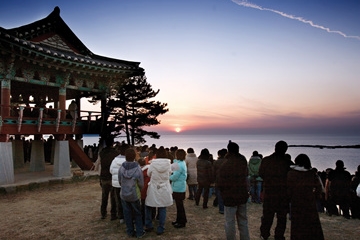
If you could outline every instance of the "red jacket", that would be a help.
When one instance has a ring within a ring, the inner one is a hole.
[[[144,200],[146,199],[147,194],[148,184],[150,180],[150,178],[147,174],[147,172],[149,165],[146,165],[142,167],[143,174],[144,178],[144,186],[141,191],[141,199]]]

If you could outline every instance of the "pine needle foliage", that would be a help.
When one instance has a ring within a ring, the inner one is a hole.
[[[170,110],[167,107],[167,103],[162,103],[151,99],[156,97],[160,90],[155,91],[152,87],[150,83],[147,82],[147,78],[143,75],[130,78],[114,87],[107,102],[107,108],[109,112],[109,117],[108,132],[111,132],[111,135],[116,138],[123,133],[125,134],[127,144],[133,145],[146,143],[145,136],[149,136],[150,138],[159,139],[160,135],[156,132],[148,131],[143,128],[160,124],[159,116],[164,114]]]

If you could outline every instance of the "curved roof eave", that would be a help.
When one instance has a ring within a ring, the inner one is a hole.
[[[4,29],[6,33],[13,36],[13,40],[21,42],[24,46],[26,45],[30,46],[35,50],[55,56],[64,58],[68,60],[106,67],[113,68],[125,68],[142,70],[139,66],[141,62],[125,61],[127,60],[116,59],[98,55],[91,52],[74,33],[63,20],[60,16],[60,7],[55,7],[53,11],[46,17],[32,23],[15,28],[9,29],[0,28],[0,30]],[[65,38],[67,43],[72,46],[73,52],[66,51],[59,49],[55,49],[36,42],[36,40],[49,33],[57,34]]]

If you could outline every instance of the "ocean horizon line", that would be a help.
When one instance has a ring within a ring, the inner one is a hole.
[[[289,135],[294,136],[294,135],[301,136],[307,136],[311,135],[318,136],[352,136],[357,137],[360,135],[357,133],[306,133],[308,132],[300,133],[292,133],[288,132],[282,133],[207,133],[189,132],[183,133],[179,132],[159,132],[157,133],[161,136],[160,137],[164,135],[167,136],[169,135],[174,136],[178,135],[181,136],[185,136],[189,135],[190,136],[194,136],[194,135],[198,136],[205,135],[203,136],[210,135],[217,135],[222,136],[226,135],[233,136],[237,136],[241,135],[244,136],[265,135],[274,135],[272,136],[281,135],[285,136]],[[100,134],[84,134],[82,135],[91,136],[100,136]],[[119,135],[118,138],[121,137],[125,138],[127,136],[123,135]]]
[[[207,148],[216,159],[218,149],[227,148],[228,141],[231,140],[239,145],[240,149],[240,153],[244,155],[248,160],[255,149],[257,151],[265,157],[273,153],[275,144],[280,140],[286,141],[289,146],[294,145],[310,145],[337,146],[360,145],[360,135],[350,135],[338,134],[334,135],[322,134],[236,134],[183,134],[173,133],[163,135],[158,139],[153,139],[145,138],[146,143],[142,144],[136,144],[137,146],[144,145],[150,146],[154,144],[158,147],[162,146],[170,148],[176,146],[179,148],[186,149],[192,147],[198,155],[203,148]],[[360,148],[325,148],[303,147],[289,147],[287,152],[291,155],[293,159],[299,154],[304,153],[310,157],[313,167],[320,169],[324,169],[335,166],[335,162],[340,159],[344,161],[347,168],[350,172],[354,172],[359,164]],[[96,134],[84,136],[84,145],[99,144],[99,135]],[[115,140],[121,142],[127,138],[122,137]]]

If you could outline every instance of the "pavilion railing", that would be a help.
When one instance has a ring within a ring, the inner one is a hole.
[[[94,131],[94,127],[99,121],[101,117],[101,112],[93,111],[75,111],[74,117],[71,117],[70,112],[66,109],[66,118],[61,120],[62,110],[60,109],[41,107],[27,107],[23,106],[15,107],[0,105],[1,107],[5,107],[10,108],[10,116],[0,116],[0,132],[5,131],[4,127],[14,126],[16,123],[16,132],[11,134],[22,134],[22,130],[26,124],[26,126],[33,126],[36,128],[36,132],[34,134],[43,132],[41,131],[45,126],[49,127],[50,125],[54,126],[53,132],[58,134],[60,126],[65,127],[70,127],[73,134],[75,132],[77,127],[80,127],[84,133]]]

